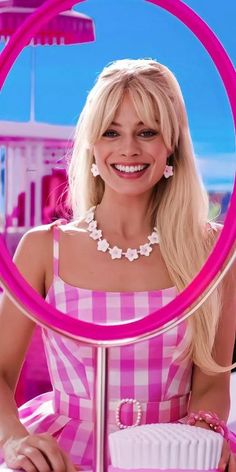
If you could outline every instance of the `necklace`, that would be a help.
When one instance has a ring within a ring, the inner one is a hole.
[[[86,213],[85,221],[88,225],[87,230],[90,234],[88,235],[93,239],[97,241],[97,247],[98,251],[106,252],[108,251],[112,259],[119,259],[122,257],[128,258],[127,259],[132,262],[134,260],[139,258],[139,256],[144,256],[148,257],[152,251],[152,245],[159,243],[159,236],[157,232],[157,228],[155,226],[152,233],[147,238],[149,242],[143,245],[139,245],[139,249],[135,249],[129,248],[125,251],[116,246],[112,247],[111,248],[107,240],[103,238],[102,230],[97,228],[97,222],[95,219],[95,214],[96,206],[89,209]]]

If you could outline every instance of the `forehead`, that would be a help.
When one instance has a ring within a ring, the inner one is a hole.
[[[135,108],[134,103],[132,98],[128,92],[126,92],[123,97],[121,102],[118,107],[115,113],[115,117],[114,118],[118,120],[120,118],[125,118],[127,114],[130,116],[132,116],[138,120],[139,120],[139,118],[137,112]]]
[[[132,124],[132,126],[142,125],[144,124],[148,126],[154,126],[158,123],[159,119],[152,101],[149,97],[148,103],[143,100],[143,96],[141,99],[135,94],[133,94],[133,90],[127,90],[124,94],[121,101],[116,110],[111,120],[111,123],[126,126]]]
[[[134,102],[132,98],[128,92],[126,92],[123,97],[121,102],[118,107],[113,118],[112,123],[119,126],[120,125],[125,125],[125,126],[132,123],[132,125],[139,125],[145,123],[144,114],[141,109],[140,111],[135,107]]]

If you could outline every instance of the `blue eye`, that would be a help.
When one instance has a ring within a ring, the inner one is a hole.
[[[158,132],[154,130],[148,129],[149,130],[144,130],[139,133],[140,136],[143,137],[152,137],[158,134]]]
[[[109,129],[102,135],[105,137],[112,137],[110,138],[117,137],[118,135],[118,133],[114,130],[109,130]]]

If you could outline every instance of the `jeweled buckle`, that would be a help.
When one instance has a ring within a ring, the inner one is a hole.
[[[130,398],[125,398],[127,399],[122,399],[118,404],[116,410],[116,422],[117,426],[121,429],[123,429],[131,427],[135,427],[139,425],[140,425],[141,421],[142,413],[142,408],[141,404],[138,400]],[[127,403],[137,405],[137,418],[136,422],[132,425],[125,425],[121,423],[120,418],[120,413],[122,405]]]

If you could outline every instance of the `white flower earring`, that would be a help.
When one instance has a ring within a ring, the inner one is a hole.
[[[169,178],[169,177],[174,175],[173,172],[173,166],[170,166],[166,165],[164,173],[164,176],[166,179]]]
[[[174,175],[173,171],[173,167],[174,166],[170,165],[167,164],[164,171],[164,174],[163,174],[166,179]]]
[[[98,164],[93,163],[91,167],[91,171],[94,177],[98,176],[99,175],[100,175],[97,165]]]

